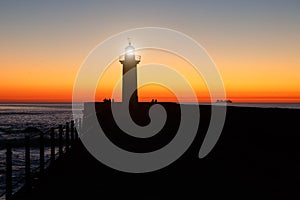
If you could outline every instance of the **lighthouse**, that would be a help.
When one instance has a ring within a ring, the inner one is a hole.
[[[118,59],[123,66],[122,87],[122,102],[138,103],[138,93],[137,88],[138,90],[137,81],[137,65],[140,61],[141,57],[139,55],[135,55],[135,49],[132,45],[130,41],[129,40],[129,44],[125,49],[125,54]]]

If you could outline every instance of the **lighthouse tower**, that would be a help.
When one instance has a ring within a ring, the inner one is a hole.
[[[123,65],[122,90],[122,102],[138,103],[138,95],[137,88],[138,90],[137,83],[137,65],[140,61],[140,57],[139,55],[135,55],[135,48],[132,46],[130,41],[129,40],[129,45],[125,48],[125,52],[124,56],[121,56],[119,60],[122,65]],[[130,73],[127,72],[131,71],[130,72]],[[133,93],[131,92],[134,91]]]

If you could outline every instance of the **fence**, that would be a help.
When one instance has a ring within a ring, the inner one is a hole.
[[[57,158],[70,151],[74,146],[79,137],[77,130],[81,128],[81,119],[77,119],[75,124],[73,119],[70,123],[66,122],[65,126],[61,125],[52,128],[46,132],[40,132],[39,135],[38,146],[39,144],[39,165],[38,169],[31,169],[31,157],[30,153],[32,141],[30,135],[26,135],[24,140],[25,162],[25,183],[23,187],[26,192],[30,192],[32,188],[32,181],[33,176],[37,177],[41,180],[45,174],[45,169],[55,162],[56,158]],[[12,199],[13,191],[13,154],[12,148],[14,147],[12,143],[8,141],[6,148],[6,171],[5,192],[5,196],[7,200]],[[45,145],[50,146],[50,159],[45,161]],[[44,137],[48,135],[48,139]]]

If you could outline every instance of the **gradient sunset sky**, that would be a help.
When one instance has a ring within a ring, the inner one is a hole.
[[[253,102],[300,102],[300,0],[269,1],[263,0],[245,1],[231,0],[191,1],[187,0],[149,1],[140,0],[136,1],[50,1],[46,2],[35,0],[20,1],[10,0],[2,0],[0,6],[0,101],[4,102],[41,101],[53,101],[60,102],[72,100],[73,84],[77,73],[82,63],[91,50],[98,44],[114,34],[133,28],[152,26],[170,28],[184,33],[190,36],[202,45],[207,51],[217,66],[222,76],[228,98],[234,101]],[[147,97],[157,94],[159,100],[165,100],[172,99],[171,94],[159,88],[151,87],[142,91],[140,97],[148,101]],[[107,83],[107,87],[95,95],[98,100],[110,94],[111,83]],[[198,88],[199,101],[207,99],[205,92],[201,93],[201,88]],[[121,66],[112,68],[111,73],[121,75]]]

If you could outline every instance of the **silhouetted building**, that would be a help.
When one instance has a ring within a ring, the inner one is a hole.
[[[125,102],[129,100],[125,98],[130,98],[130,102],[132,103],[136,103],[138,102],[137,81],[137,65],[140,61],[141,56],[135,55],[135,49],[131,44],[131,42],[129,42],[129,47],[128,45],[125,49],[125,55],[120,57],[119,61],[123,66],[123,71],[122,84],[123,82],[122,91],[122,102]],[[130,71],[132,69],[132,73],[128,73],[126,76],[126,73]],[[131,94],[132,92],[134,88],[134,92],[131,96],[130,92]]]

